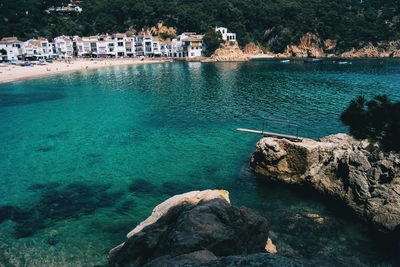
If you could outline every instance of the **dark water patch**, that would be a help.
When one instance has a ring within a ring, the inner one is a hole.
[[[285,242],[295,249],[303,256],[307,258],[311,258],[320,252],[326,245],[326,240],[331,239],[338,235],[338,229],[343,226],[338,222],[329,217],[318,214],[314,212],[300,209],[301,210],[288,210],[279,215],[280,219],[279,229],[280,227],[281,236],[285,236]]]
[[[115,223],[105,226],[105,227],[100,225],[100,227],[102,230],[102,232],[105,232],[114,234],[118,234],[121,238],[118,242],[121,240],[123,240],[126,238],[126,234],[128,233],[136,227],[139,223],[140,222],[134,221],[126,221],[120,222],[119,220],[115,220]],[[99,227],[95,228],[98,229]]]
[[[55,139],[62,138],[66,137],[69,133],[69,131],[63,131],[53,134],[47,134],[45,137],[48,139]]]
[[[45,147],[40,147],[35,150],[37,152],[49,152],[55,150],[55,148],[50,146],[43,146]]]
[[[146,180],[142,179],[136,179],[132,181],[132,182],[129,186],[129,190],[130,192],[139,193],[149,193],[153,192],[156,188],[156,186],[150,182]]]
[[[6,220],[12,219],[13,218],[16,211],[16,207],[8,205],[4,205],[6,206],[0,206],[0,223],[1,223]]]
[[[27,188],[28,189],[35,192],[41,190],[45,190],[53,188],[56,188],[60,186],[62,184],[58,182],[50,182],[48,183],[36,183]]]
[[[400,266],[399,252],[400,248],[400,231],[386,233],[366,222],[340,200],[320,194],[310,187],[285,184],[268,180],[264,177],[256,176],[256,192],[263,200],[267,194],[271,200],[271,204],[265,203],[257,203],[253,205],[245,205],[264,211],[263,215],[270,221],[272,230],[279,234],[279,240],[277,245],[287,244],[292,252],[298,256],[314,260],[319,252],[324,257],[330,257],[336,262],[351,262],[355,259],[348,255],[338,256],[342,253],[355,253],[368,254],[370,258],[363,258],[363,261],[367,260],[374,265],[384,260],[391,263],[395,266]],[[296,206],[299,201],[310,209],[289,209],[290,206]],[[290,195],[290,199],[282,199]],[[357,259],[360,255],[354,255]]]
[[[88,153],[85,155],[89,158],[97,158],[95,159],[100,158],[102,157],[102,154],[98,153]]]
[[[121,203],[116,207],[116,211],[119,213],[125,213],[135,208],[136,204],[136,201],[132,199],[127,199],[129,200],[126,200]]]
[[[101,164],[103,163],[103,159],[101,154],[95,153],[88,153],[86,156],[87,159],[86,164],[88,168],[93,168],[97,167],[95,165]]]
[[[21,105],[25,105],[37,103],[57,100],[62,99],[66,97],[66,95],[55,93],[33,93],[17,94],[13,94],[1,93],[0,96],[0,107],[17,106]]]
[[[123,193],[119,191],[112,192],[108,191],[112,185],[91,185],[81,182],[76,182],[60,188],[61,187],[38,186],[42,189],[40,201],[27,210],[14,209],[14,213],[11,219],[17,223],[15,230],[15,236],[18,238],[31,236],[40,230],[47,227],[57,221],[73,218],[94,213],[97,209],[109,207],[113,206],[121,197]]]
[[[171,196],[188,192],[197,190],[201,190],[204,188],[199,188],[199,186],[194,185],[176,181],[168,181],[163,183],[159,190],[162,194],[165,194]]]

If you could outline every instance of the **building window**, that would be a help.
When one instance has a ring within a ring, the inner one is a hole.
[[[123,42],[118,42],[118,46],[121,47],[123,46]]]

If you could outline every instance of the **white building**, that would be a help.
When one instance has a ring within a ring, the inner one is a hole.
[[[217,27],[216,26],[215,31],[219,31],[222,35],[222,39],[225,41],[236,41],[236,33],[229,33],[227,28],[223,27]]]
[[[59,36],[54,39],[55,43],[56,51],[60,58],[69,59],[73,57],[73,42],[69,36]]]
[[[170,52],[169,53],[169,57],[179,58],[183,58],[184,56],[182,43],[181,36],[182,35],[178,36],[176,37],[178,38],[172,39]]]
[[[160,57],[161,55],[160,45],[159,38],[154,36],[144,36],[143,39],[143,47],[144,55],[148,57]]]
[[[75,36],[74,39],[75,56],[80,57],[132,57],[136,55],[135,46],[135,37],[129,37],[124,34],[118,33],[113,35],[105,34],[93,36],[85,37],[81,37]]]
[[[203,39],[204,35],[199,35],[195,33],[182,33],[180,38],[182,43],[183,52],[183,56],[187,58],[192,58],[199,57],[203,56],[203,52],[205,51],[205,45],[203,41]]]
[[[22,52],[23,50],[23,55],[25,59],[44,59],[57,58],[58,56],[55,46],[55,42],[50,42],[45,38],[41,38],[37,39],[31,39],[23,43]]]
[[[22,56],[23,52],[22,50],[23,46],[23,42],[19,41],[16,37],[5,37],[0,40],[0,56],[2,60],[18,60],[18,56]]]

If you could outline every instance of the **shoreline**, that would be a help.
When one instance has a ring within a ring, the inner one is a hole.
[[[64,61],[57,60],[52,63],[47,63],[43,65],[23,66],[11,65],[0,67],[0,84],[3,84],[32,79],[45,77],[70,72],[80,71],[117,66],[136,65],[160,63],[171,62],[169,59],[160,59],[142,60],[137,58],[131,59],[123,58],[125,59],[98,59],[94,60],[86,59],[77,59],[69,61]]]
[[[56,60],[52,63],[47,63],[43,65],[24,66],[12,65],[0,66],[0,85],[3,84],[39,78],[70,72],[89,70],[108,67],[118,66],[150,64],[161,63],[182,62],[177,60],[164,58],[158,59],[148,59],[142,60],[138,58],[130,58],[112,59],[108,58],[104,59],[98,58],[100,59],[77,59],[69,61],[65,60]],[[282,59],[297,60],[301,61],[307,58],[289,57],[278,57],[275,55],[268,55],[260,54],[258,55],[246,55],[248,61],[259,59],[269,59],[282,60]],[[387,58],[351,58],[329,57],[319,57],[322,59],[338,60],[355,59],[389,59]],[[231,60],[222,61],[210,60],[196,60],[196,62],[208,63],[209,62],[230,62],[245,61],[243,60],[237,60],[233,59]],[[182,61],[185,62],[192,62],[190,61]]]

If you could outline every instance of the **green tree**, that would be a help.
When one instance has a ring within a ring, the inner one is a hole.
[[[211,56],[223,41],[221,33],[218,31],[216,31],[212,28],[210,28],[208,32],[205,35],[203,39],[203,40],[206,45],[206,49],[207,47],[205,54],[207,56]]]
[[[362,139],[367,138],[379,142],[385,150],[392,150],[400,152],[400,141],[398,137],[400,136],[400,101],[396,103],[391,102],[386,95],[379,95],[367,102],[364,97],[360,96],[357,98],[352,100],[350,104],[342,114],[341,113],[340,119],[345,125],[349,126],[349,131],[355,138]]]

